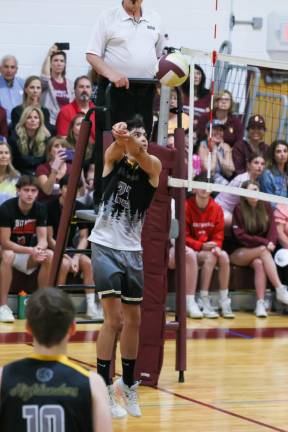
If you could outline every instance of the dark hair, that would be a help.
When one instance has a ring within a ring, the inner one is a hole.
[[[263,153],[257,151],[253,151],[247,158],[247,163],[250,163],[255,159],[259,157],[261,157],[265,162],[265,158],[263,154]]]
[[[208,179],[207,174],[206,172],[201,172],[201,173],[195,176],[193,180],[196,181],[200,182],[213,183],[213,179],[211,177],[209,181]]]
[[[50,62],[52,62],[52,60],[55,56],[60,55],[64,57],[65,65],[65,67],[63,71],[62,76],[65,77],[66,73],[66,66],[67,60],[67,56],[65,52],[66,51],[56,51],[58,52],[53,52],[50,56]]]
[[[144,121],[142,116],[138,114],[137,113],[134,117],[127,121],[126,120],[127,128],[130,132],[132,129],[139,128],[143,128],[146,130]]]
[[[266,158],[266,163],[267,169],[271,170],[272,172],[276,172],[278,167],[275,159],[275,155],[276,149],[278,145],[284,145],[287,149],[288,151],[288,143],[284,140],[274,140],[269,147]],[[286,162],[285,167],[285,171],[287,175],[288,167],[288,165]]]
[[[75,308],[69,296],[62,290],[54,288],[41,288],[36,291],[29,299],[26,310],[27,322],[31,329],[34,336],[38,343],[47,347],[51,347],[58,344],[63,340],[67,333],[69,328],[73,322],[75,317]]]
[[[26,186],[34,186],[39,189],[38,181],[37,178],[31,175],[22,175],[18,180],[16,186],[17,189],[20,189]]]
[[[69,174],[65,174],[59,181],[59,185],[60,189],[64,186],[67,186],[69,181]],[[79,189],[79,188],[83,186],[83,182],[81,178],[80,177],[77,188]]]
[[[87,75],[83,75],[78,77],[77,77],[74,82],[74,90],[75,90],[80,80],[85,79],[89,81],[91,85],[92,88],[92,84],[90,79]]]
[[[194,95],[198,97],[198,98],[202,98],[206,96],[209,92],[209,91],[205,86],[206,80],[206,76],[204,70],[197,64],[195,64],[194,68],[199,71],[200,71],[202,75],[201,80],[196,90],[197,94]],[[189,96],[190,88],[190,67],[189,70],[189,74],[187,78],[183,84],[182,84],[181,88],[183,92],[186,96]]]
[[[244,223],[244,226],[247,233],[252,235],[256,235],[260,233],[264,233],[267,231],[269,224],[269,220],[267,212],[265,205],[263,201],[258,201],[255,208],[252,208],[248,202],[246,197],[240,196],[240,206]],[[253,185],[257,186],[260,191],[260,186],[258,182],[253,180],[248,180],[242,183],[241,188],[248,189],[249,185]]]

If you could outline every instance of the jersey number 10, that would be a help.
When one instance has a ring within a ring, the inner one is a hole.
[[[63,407],[59,405],[45,405],[40,407],[37,405],[24,405],[22,408],[22,417],[26,420],[27,424],[27,432],[65,432],[65,415]]]

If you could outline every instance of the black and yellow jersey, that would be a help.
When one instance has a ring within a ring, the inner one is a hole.
[[[29,357],[9,364],[3,368],[0,398],[0,432],[93,432],[92,417],[92,400],[89,381],[89,372],[71,361],[64,355],[52,356],[33,355]]]

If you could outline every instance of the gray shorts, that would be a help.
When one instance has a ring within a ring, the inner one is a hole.
[[[92,263],[94,279],[99,298],[116,297],[121,298],[122,303],[133,304],[140,304],[143,299],[143,268],[142,251],[121,251],[106,247],[98,244],[92,243]]]

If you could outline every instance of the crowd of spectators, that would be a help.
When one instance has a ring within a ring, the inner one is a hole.
[[[97,79],[90,80],[91,73],[77,77],[73,85],[66,75],[67,55],[54,44],[49,50],[43,64],[40,76],[32,75],[24,80],[17,75],[18,67],[17,58],[8,54],[1,60],[0,91],[0,204],[17,201],[23,178],[37,178],[37,183],[29,185],[36,188],[35,201],[51,207],[56,203],[61,212],[66,181],[71,171],[71,165],[82,121],[87,112],[94,104],[98,92]],[[211,91],[205,87],[206,78],[204,71],[199,65],[195,65],[194,98],[193,166],[195,175],[208,175],[208,154],[211,153],[210,182],[239,187],[247,182],[249,188],[287,197],[288,144],[284,141],[275,141],[269,146],[264,141],[266,127],[264,118],[260,114],[251,115],[245,132],[241,117],[234,112],[233,96],[230,91],[224,90],[214,98],[212,124],[210,118]],[[286,238],[286,208],[274,204],[264,206],[270,217],[275,209],[278,213],[275,228],[276,237],[266,244],[257,240],[251,243],[259,251],[259,255],[243,259],[241,249],[251,247],[243,243],[235,224],[244,208],[244,201],[237,196],[225,193],[210,197],[196,191],[194,198],[187,200],[186,250],[188,315],[197,318],[204,316],[218,316],[217,312],[213,313],[207,295],[214,267],[219,266],[221,278],[220,303],[223,316],[234,317],[228,299],[229,271],[225,270],[229,261],[228,255],[221,249],[223,240],[218,244],[206,229],[190,231],[193,224],[214,224],[210,220],[211,212],[207,212],[209,220],[196,223],[194,216],[190,218],[192,202],[196,210],[198,202],[207,201],[206,205],[217,206],[221,215],[221,235],[232,235],[241,247],[239,253],[232,252],[231,263],[250,266],[255,270],[255,283],[257,294],[258,316],[264,316],[264,274],[271,281],[270,274],[264,265],[262,249],[266,248],[271,254],[278,244],[288,249]],[[78,204],[93,205],[91,192],[94,174],[93,147],[96,135],[95,119],[93,115],[91,134],[83,168],[81,191],[78,196]],[[87,271],[86,257],[75,255],[75,259],[67,256],[63,259],[60,282],[64,283],[68,273],[80,269],[87,284],[92,285],[91,272]],[[168,123],[168,147],[174,147],[174,130],[177,125],[177,93],[172,90]],[[183,102],[182,124],[185,130],[185,147],[188,148],[189,104],[189,78],[181,87]],[[247,231],[246,235],[261,238],[256,232],[259,228],[262,234],[270,230],[263,225],[251,226],[244,216],[242,229]],[[198,273],[198,264],[207,270],[202,272],[199,305],[195,300],[196,281],[191,279]],[[0,308],[0,322],[2,309],[6,320],[13,317],[3,299]],[[98,312],[92,310],[92,295],[89,290],[86,297],[90,316],[96,316]],[[78,229],[78,245],[86,244],[86,231]],[[49,248],[55,248],[55,226],[49,236]],[[174,247],[170,252],[170,268],[174,266]],[[16,244],[23,241],[22,236],[16,236]],[[275,288],[280,288],[278,279],[274,284]],[[11,235],[17,229],[11,225]],[[11,260],[11,254],[4,262]],[[281,298],[288,301],[283,293]],[[17,247],[11,251],[17,253]],[[281,278],[281,285],[286,282]],[[261,273],[263,281],[259,281]],[[260,271],[263,266],[265,271]]]
[[[25,81],[17,76],[18,68],[17,59],[11,55],[4,56],[0,64],[0,200],[1,259],[0,321],[13,322],[15,318],[7,304],[7,297],[12,281],[12,268],[28,275],[38,271],[37,281],[39,286],[47,285],[57,230],[61,211],[65,198],[66,189],[82,121],[88,109],[95,105],[91,100],[92,86],[90,79],[85,75],[78,77],[73,85],[66,75],[67,55],[54,44],[49,50],[43,64],[40,76],[34,75],[27,77]],[[93,281],[90,259],[85,255],[76,253],[64,256],[59,276],[58,284],[65,284],[68,273],[81,275],[85,284],[91,289],[85,289],[87,304],[87,317],[98,318],[103,315],[95,298],[95,290],[91,288]],[[91,188],[91,177],[94,171],[94,165],[92,159],[92,146],[95,139],[95,120],[93,117],[93,125],[82,174],[82,185],[79,191],[79,200],[87,195]],[[85,249],[88,243],[88,228],[74,223],[69,245],[71,247]],[[87,208],[78,201],[77,208]],[[89,177],[86,183],[86,173]],[[90,198],[89,205],[93,204]]]

